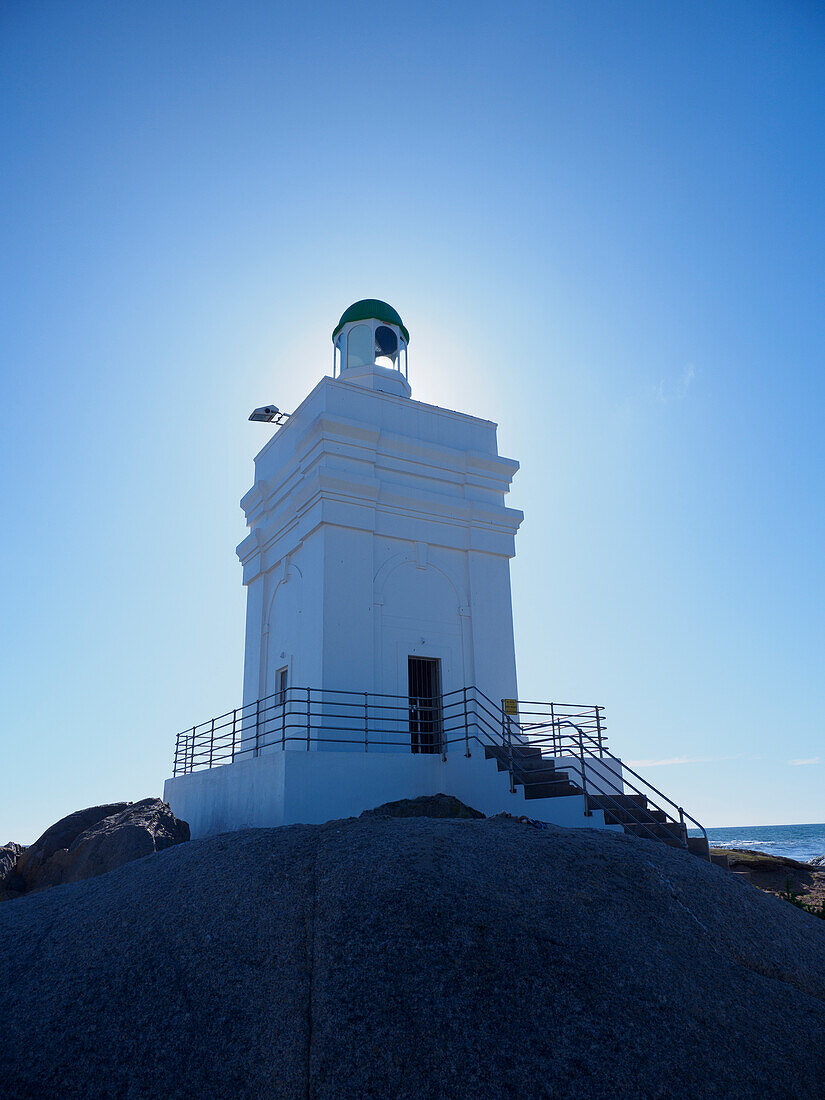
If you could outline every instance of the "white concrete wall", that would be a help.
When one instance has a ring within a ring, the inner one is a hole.
[[[517,695],[509,569],[521,513],[503,506],[517,463],[498,456],[494,423],[325,377],[256,458],[255,485],[242,501],[251,532],[238,548],[248,592],[244,693],[245,705],[274,691],[276,670],[288,665],[291,685],[406,695],[406,657],[411,654],[441,658],[444,691],[475,684],[494,700]]]
[[[507,773],[498,771],[495,763],[476,751],[468,758],[458,751],[442,762],[439,755],[393,753],[307,752],[288,750],[166,780],[163,796],[177,816],[189,823],[193,839],[250,827],[270,827],[298,823],[317,823],[358,814],[386,802],[444,792],[489,815],[504,812],[564,826],[608,828],[600,811],[585,818],[583,796],[526,800],[520,788],[512,795]]]

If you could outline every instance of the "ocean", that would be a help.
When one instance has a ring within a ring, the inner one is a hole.
[[[803,862],[825,855],[825,824],[800,824],[794,825],[732,827],[728,828],[707,828],[707,833],[710,845],[714,847],[744,848],[787,857]],[[690,835],[697,835],[697,830],[690,830]]]

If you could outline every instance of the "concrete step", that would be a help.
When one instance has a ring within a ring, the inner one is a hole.
[[[512,770],[514,783],[522,788],[525,800],[583,795],[582,789],[566,770],[559,770],[543,756],[541,750],[532,746],[514,745],[511,750],[505,746],[489,745],[484,748],[486,759],[494,759],[500,772]],[[588,805],[591,810],[601,810],[606,825],[621,825],[626,833],[648,839],[655,839],[669,846],[685,848],[685,840],[682,826],[671,818],[666,811],[650,806],[647,797],[642,794],[588,794]],[[702,838],[688,838],[688,850],[707,857],[707,846]]]
[[[584,794],[580,788],[566,779],[560,779],[534,783],[523,784],[524,797],[528,800],[537,798],[564,797]]]
[[[536,757],[515,757],[513,761],[513,776],[516,784],[534,786],[538,784],[557,782],[561,781],[570,783],[567,771],[559,771],[545,760],[539,753]],[[498,749],[486,747],[484,752],[488,759],[495,759],[499,772],[509,772],[509,760]]]
[[[553,765],[548,765],[547,761],[543,758],[539,749],[513,749],[513,764],[514,770],[529,771],[540,770]],[[499,771],[508,771],[511,763],[506,749],[496,747],[485,746],[485,758],[495,760]]]
[[[601,794],[595,793],[590,795],[591,804],[602,809],[602,803],[606,809],[626,808],[647,810],[649,800],[642,794],[621,794],[617,793]]]
[[[514,764],[513,771],[514,783],[528,785],[535,785],[536,783],[558,781],[562,780],[572,782],[567,772],[557,770],[547,766],[531,769],[524,769]],[[497,762],[498,771],[508,773],[508,765]]]
[[[660,811],[648,808],[647,800],[643,795],[599,794],[588,793],[591,807],[601,809],[615,819],[612,823],[641,820],[645,821],[667,823],[667,816]]]
[[[542,754],[539,748],[528,746],[513,745],[512,750],[513,758],[525,761],[538,758],[539,760]],[[509,759],[508,750],[502,746],[488,746],[485,746],[485,755],[488,759],[493,757],[497,759],[506,761]]]
[[[621,822],[626,833],[646,839],[653,839],[660,840],[669,845],[683,847],[681,827],[677,824],[669,825],[653,822]]]
[[[656,816],[653,812],[639,808],[634,809],[618,808],[609,805],[597,806],[591,801],[591,808],[601,808],[606,815],[614,819],[613,823],[641,823],[652,826],[671,827],[675,824],[664,816]]]
[[[688,837],[688,850],[694,854],[707,860],[710,855],[709,846],[707,841],[704,836],[701,837]],[[727,861],[725,858],[725,865],[727,865]]]
[[[551,768],[555,766],[552,762],[552,758],[546,758],[540,755],[533,757],[514,757],[514,765],[526,772]]]

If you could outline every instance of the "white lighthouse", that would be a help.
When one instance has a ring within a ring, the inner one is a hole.
[[[269,421],[272,434],[255,459],[254,484],[241,501],[249,531],[237,549],[247,593],[243,704],[178,734],[173,775],[163,795],[196,837],[247,827],[319,822],[354,815],[388,801],[447,793],[488,814],[505,811],[554,824],[622,828],[687,846],[686,818],[679,807],[651,808],[650,791],[629,782],[621,761],[606,749],[603,708],[518,700],[509,567],[523,514],[504,503],[519,463],[498,454],[495,423],[413,399],[408,366],[409,331],[393,306],[368,298],[348,307],[333,330],[333,373],[322,378],[291,416],[267,406],[249,418]]]
[[[246,705],[291,686],[392,695],[444,695],[474,684],[495,700],[517,697],[509,566],[522,514],[503,503],[519,464],[498,454],[495,423],[412,400],[407,375],[408,332],[396,310],[382,301],[368,299],[346,309],[334,331],[334,377],[324,377],[255,458],[255,485],[241,500],[250,533],[238,548],[248,595],[244,687]]]

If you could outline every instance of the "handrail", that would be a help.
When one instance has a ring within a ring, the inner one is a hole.
[[[249,752],[254,734],[256,748],[269,747],[277,738],[283,748],[289,742],[304,739],[308,728],[311,743],[356,743],[399,747],[408,731],[410,698],[386,693],[365,693],[340,690],[307,689],[291,687],[181,731],[177,738],[174,766],[175,775],[207,765],[210,749],[212,764],[216,766]],[[441,698],[438,714],[442,742],[448,745],[463,738],[468,716],[490,744],[497,743],[496,715],[492,707],[487,707],[473,687],[448,692]],[[349,736],[357,728],[358,736]]]
[[[509,773],[511,792],[543,779],[531,779],[531,769],[523,763],[521,749],[537,748],[542,756],[552,751],[553,767],[562,772],[573,772],[577,781],[567,780],[583,794],[586,816],[596,798],[609,804],[599,808],[630,820],[644,832],[658,840],[656,826],[681,828],[683,845],[687,846],[686,818],[708,838],[704,827],[683,808],[614,755],[605,747],[604,707],[517,701],[517,718],[472,684],[429,699],[375,692],[289,687],[181,731],[176,738],[173,772],[177,776],[204,768],[218,767],[269,750],[297,745],[307,750],[332,745],[439,754],[446,760],[451,747],[461,743],[469,756],[471,743],[494,749]],[[654,801],[650,792],[678,812],[678,821]],[[644,801],[635,814],[627,789]],[[660,812],[665,821],[650,820],[652,811]],[[632,775],[645,789],[639,787],[627,777]]]
[[[588,756],[599,762],[599,770],[590,769],[590,783],[604,768],[620,782],[648,801],[652,801],[649,794],[627,779],[624,772],[629,772],[650,791],[676,810],[679,816],[678,821],[671,816],[672,823],[679,826],[682,832],[683,846],[687,848],[687,828],[685,824],[685,818],[689,819],[702,833],[706,841],[708,840],[705,828],[688,812],[633,769],[626,765],[580,728],[575,722],[557,722],[557,727],[566,726],[574,728],[579,735],[578,740],[580,753],[586,752]],[[634,823],[654,835],[647,822],[637,816]],[[598,752],[583,744],[585,740],[597,746]],[[618,773],[607,761],[611,761],[620,766]],[[667,816],[667,811],[654,803],[654,807]],[[614,801],[609,793],[603,791],[599,794]],[[571,766],[564,764],[560,770],[570,770]],[[619,793],[625,793],[614,784],[610,784]],[[585,771],[582,760],[581,774],[584,778]],[[630,814],[629,806],[624,806],[623,811]],[[571,737],[570,741],[575,745],[577,739]],[[559,739],[553,736],[554,747]],[[571,755],[570,759],[575,760],[575,755]],[[562,748],[564,744],[563,738],[561,744]]]
[[[600,800],[605,799],[610,803],[610,807],[616,811],[617,822],[622,825],[619,814],[629,814],[633,819],[631,823],[647,832],[652,839],[659,841],[661,837],[655,830],[654,823],[648,822],[638,818],[634,818],[627,804],[623,805],[618,802],[612,793],[601,790],[596,795]],[[667,823],[656,823],[665,828]],[[616,794],[624,794],[616,789]],[[579,773],[584,776],[584,769]],[[604,810],[603,805],[597,808]],[[562,770],[569,770],[567,766]],[[636,794],[643,794],[637,790]],[[586,794],[588,798],[593,797]]]
[[[622,769],[622,777],[624,777],[624,773],[628,772],[644,784],[658,796],[667,802],[682,815],[683,815],[693,822],[695,826],[705,832],[704,827],[694,818],[673,800],[666,795],[628,765],[621,761],[606,749],[603,749],[598,756],[602,760],[605,756],[620,764]],[[582,736],[595,743],[593,738],[583,734]],[[592,750],[588,750],[593,757],[597,756]],[[571,725],[578,730],[574,723],[568,723]],[[643,793],[638,790],[637,793]]]
[[[638,816],[633,816],[631,808],[632,804],[619,804],[609,791],[601,790],[597,792],[599,798],[607,798],[614,808],[631,816],[634,824],[642,828],[655,839],[660,839],[651,823]],[[632,784],[626,784],[620,772],[618,777],[623,786],[630,786],[635,794],[649,801],[645,793]],[[617,795],[624,795],[625,792],[617,787],[615,783],[609,783]],[[591,784],[595,779],[604,778],[596,773],[591,772]],[[603,757],[597,757],[588,749],[583,750],[594,758],[602,761]],[[608,768],[611,775],[618,776],[612,768]],[[680,825],[676,820],[670,819],[673,825]],[[579,765],[577,760],[573,757],[574,767]],[[564,764],[560,770],[568,770],[568,766]],[[667,827],[667,822],[661,822],[657,824]],[[667,817],[667,812],[656,807]],[[649,807],[641,807],[645,810]],[[686,839],[683,834],[683,841]],[[582,773],[584,768],[582,763]]]

